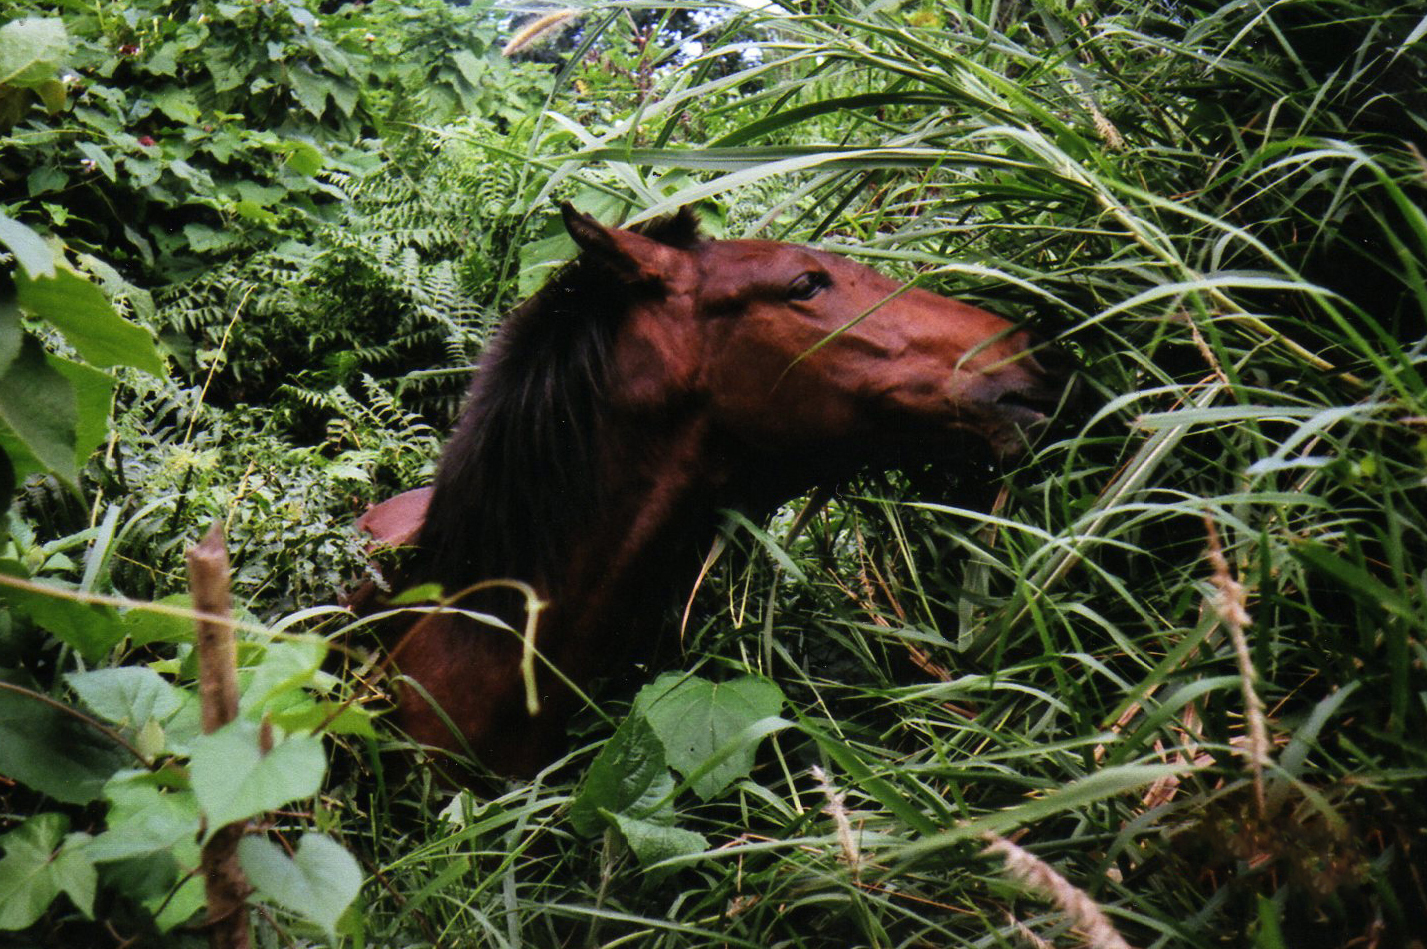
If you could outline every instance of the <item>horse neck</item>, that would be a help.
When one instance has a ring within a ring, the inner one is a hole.
[[[571,653],[568,659],[581,662],[582,654],[601,647],[600,638],[618,623],[620,635],[638,639],[697,574],[703,547],[710,542],[716,528],[719,508],[724,504],[722,475],[713,467],[706,430],[696,419],[656,427],[613,424],[602,440],[603,503],[590,524],[578,526],[571,536],[563,576],[549,578],[549,596],[552,600],[551,624],[567,628],[561,645]]]
[[[603,417],[592,435],[597,446],[584,487],[590,497],[561,514],[558,507],[527,504],[531,497],[470,497],[500,488],[506,495],[542,489],[538,471],[517,483],[480,475],[485,465],[496,471],[504,464],[493,441],[457,439],[451,444],[419,545],[427,549],[420,579],[434,579],[453,592],[479,580],[506,578],[527,581],[552,605],[541,622],[544,630],[562,629],[552,641],[579,652],[583,641],[615,621],[645,624],[673,599],[680,584],[696,576],[701,550],[715,530],[725,480],[715,468],[706,427],[693,411],[656,418]],[[532,532],[543,541],[534,559],[528,541],[533,526],[507,515],[507,511],[554,511],[558,522]]]

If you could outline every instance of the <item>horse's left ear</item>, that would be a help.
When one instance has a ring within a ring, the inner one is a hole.
[[[586,253],[600,260],[630,280],[640,282],[656,282],[669,284],[677,271],[682,252],[675,248],[632,231],[605,227],[594,218],[575,209],[571,204],[560,205],[566,229],[578,246]]]

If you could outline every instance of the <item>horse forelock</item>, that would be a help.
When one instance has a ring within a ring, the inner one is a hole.
[[[561,269],[543,288],[512,312],[480,360],[462,416],[444,453],[418,546],[425,552],[427,576],[451,588],[480,579],[507,578],[546,583],[560,575],[560,564],[569,553],[571,533],[587,525],[604,498],[598,445],[607,420],[615,337],[639,290],[585,253]],[[672,247],[691,249],[700,242],[697,217],[687,208],[634,229]]]

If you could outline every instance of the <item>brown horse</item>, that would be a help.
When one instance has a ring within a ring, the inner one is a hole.
[[[583,253],[510,317],[481,361],[466,407],[440,462],[433,488],[409,492],[374,508],[359,523],[381,539],[417,547],[406,582],[436,582],[452,592],[493,577],[523,580],[550,604],[538,622],[537,651],[581,687],[656,629],[663,609],[689,588],[725,507],[763,514],[800,493],[888,460],[914,442],[947,443],[954,431],[970,432],[1004,455],[1024,443],[1024,427],[1041,421],[1064,387],[1031,355],[1029,334],[980,309],[897,283],[842,256],[767,240],[702,240],[689,210],[639,230],[610,229],[566,206],[565,225]],[[402,642],[396,664],[418,687],[401,690],[399,718],[414,739],[447,749],[470,748],[490,769],[509,774],[530,773],[557,755],[575,694],[546,668],[538,674],[539,714],[527,711],[520,636],[458,613],[426,613]],[[462,600],[461,607],[498,614],[519,631],[523,623],[521,598],[482,593]]]

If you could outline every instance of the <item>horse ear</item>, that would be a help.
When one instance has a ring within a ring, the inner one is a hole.
[[[600,260],[632,281],[670,283],[676,271],[681,251],[633,231],[605,227],[591,216],[577,211],[571,204],[563,203],[560,208],[567,231],[582,251]]]

